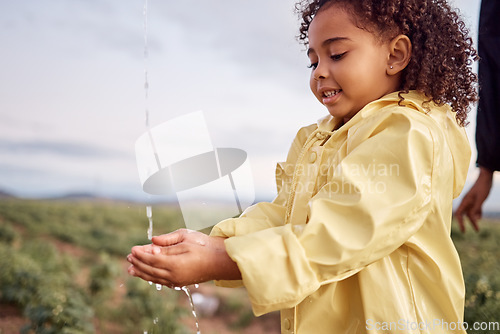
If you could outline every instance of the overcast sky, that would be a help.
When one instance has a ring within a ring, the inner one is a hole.
[[[20,196],[39,197],[69,192],[93,192],[102,196],[143,197],[135,162],[134,145],[137,138],[145,132],[145,112],[144,69],[148,68],[150,125],[155,126],[167,120],[203,109],[214,147],[237,147],[248,153],[258,197],[271,198],[275,192],[274,171],[276,162],[284,159],[292,139],[300,127],[314,122],[327,113],[308,90],[308,61],[302,46],[296,40],[298,21],[293,11],[294,0],[218,0],[148,1],[148,41],[149,57],[144,60],[144,2],[140,0],[18,0],[14,1],[0,0],[0,62],[2,66],[0,85],[0,188]],[[456,0],[456,5],[460,7],[475,39],[479,0]],[[474,122],[468,130],[473,145]],[[475,172],[472,163],[471,176]]]

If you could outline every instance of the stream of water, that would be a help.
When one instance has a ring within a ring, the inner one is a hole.
[[[199,322],[197,314],[195,310],[195,306],[193,300],[192,295],[189,288],[186,286],[182,286],[184,287],[175,287],[174,289],[179,291],[181,290],[185,292],[190,302],[190,304],[193,317],[194,315],[195,320],[196,330],[196,334],[201,334],[201,332],[199,326]],[[195,288],[199,287],[197,286],[199,285],[195,284]]]
[[[144,0],[143,15],[144,39],[144,76],[145,112],[145,125],[149,134],[159,171],[161,167],[154,141],[152,138],[149,117],[149,91],[148,68],[149,51],[148,42],[148,0]],[[195,307],[191,293],[188,287],[185,286],[181,287],[176,287],[175,290],[184,291],[188,298],[190,303],[192,315],[194,315],[196,327],[196,334],[201,334],[198,317],[195,310]],[[147,232],[148,239],[152,241],[153,233],[153,219],[152,206],[148,205],[146,208],[146,215],[149,222],[149,226]],[[156,288],[158,291],[162,290],[162,284],[156,284]],[[158,318],[154,318],[153,322],[156,326],[158,322]],[[142,333],[149,334],[146,330]],[[152,281],[148,283],[152,286]],[[197,283],[194,287],[198,288]]]

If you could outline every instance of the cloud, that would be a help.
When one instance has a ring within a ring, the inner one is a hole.
[[[298,32],[298,20],[293,11],[295,1],[291,0],[278,2],[262,0],[251,1],[217,0],[208,2],[196,0],[188,0],[180,2],[161,2],[151,5],[150,34],[163,42],[180,40],[184,45],[193,45],[192,49],[199,54],[210,52],[227,61],[240,65],[241,69],[254,76],[277,78],[277,74],[289,76],[294,74],[297,67],[302,65],[306,68],[307,62],[306,55],[299,52],[303,47],[294,39]],[[164,52],[176,52],[169,45],[165,45]],[[154,26],[158,20],[163,20],[163,26]],[[288,84],[289,80],[282,80],[282,84]],[[292,82],[299,80],[295,76]],[[205,61],[202,57],[198,61]]]
[[[95,178],[102,179],[102,188],[112,183],[138,183],[133,152],[134,139],[144,131],[144,42],[143,11],[144,1],[101,0],[97,1],[77,0],[71,1],[48,0],[44,1],[4,1],[0,3],[0,23],[3,46],[0,61],[5,65],[0,87],[4,95],[0,102],[0,179],[14,186],[14,179],[24,191],[42,191],[67,184],[80,185],[78,179],[92,185]],[[315,121],[326,112],[309,92],[307,58],[296,40],[299,22],[293,11],[295,0],[213,0],[153,1],[148,2],[148,33],[150,93],[148,103],[152,125],[195,110],[206,110],[212,139],[218,147],[237,147],[245,150],[256,169],[256,181],[274,189],[274,163],[284,157],[296,131],[302,126]],[[475,17],[479,1],[455,0],[469,17]],[[271,176],[260,182],[261,175],[269,172]]]

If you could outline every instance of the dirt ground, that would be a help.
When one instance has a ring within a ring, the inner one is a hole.
[[[19,334],[22,327],[28,321],[22,316],[22,312],[15,306],[7,304],[0,303],[0,334]]]

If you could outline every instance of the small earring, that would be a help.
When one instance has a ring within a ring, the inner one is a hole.
[[[390,69],[393,69],[393,66],[391,64]]]

